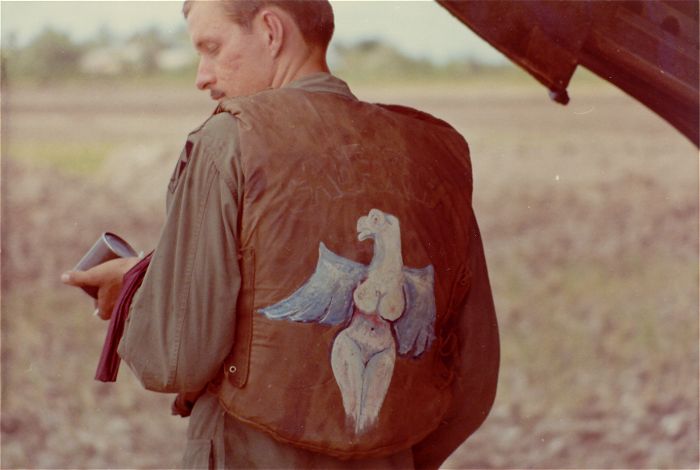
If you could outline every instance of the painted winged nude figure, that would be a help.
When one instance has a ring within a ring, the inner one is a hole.
[[[430,346],[434,338],[435,309],[434,290],[434,271],[432,265],[419,269],[406,268],[403,264],[399,218],[373,208],[368,215],[360,217],[357,222],[358,240],[374,239],[374,253],[369,267],[336,255],[321,242],[319,248],[319,259],[315,271],[308,281],[287,298],[271,306],[259,310],[270,319],[283,319],[300,322],[317,322],[330,325],[347,324],[337,335],[331,348],[331,367],[341,393],[345,413],[357,434],[366,431],[376,422],[391,381],[397,353],[410,357],[419,357]]]

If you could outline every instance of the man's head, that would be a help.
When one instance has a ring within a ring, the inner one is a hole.
[[[191,1],[187,0],[183,8],[192,41],[200,56],[196,82],[197,87],[203,90],[209,90],[213,99],[248,95],[268,88],[281,86],[288,82],[307,74],[327,70],[325,54],[333,32],[334,25],[332,9],[327,0],[247,0]]]

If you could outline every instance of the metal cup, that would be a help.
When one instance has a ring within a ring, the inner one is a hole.
[[[97,265],[113,259],[138,256],[137,252],[124,240],[120,237],[110,232],[104,232],[81,259],[74,268],[75,271],[85,271]],[[93,298],[97,298],[98,288],[95,286],[80,286],[84,291]]]

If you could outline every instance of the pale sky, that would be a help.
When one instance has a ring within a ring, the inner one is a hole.
[[[335,42],[352,43],[369,38],[384,39],[414,57],[425,57],[440,62],[453,58],[471,57],[488,62],[505,63],[506,59],[498,52],[479,38],[435,2],[428,0],[409,1],[345,0],[331,0],[335,11],[336,25]],[[104,25],[121,37],[154,24],[164,31],[175,29],[183,24],[180,1],[3,1],[1,5],[2,40],[6,40],[13,33],[21,44],[27,42],[45,27],[50,26],[69,33],[75,40],[83,40],[92,36]]]

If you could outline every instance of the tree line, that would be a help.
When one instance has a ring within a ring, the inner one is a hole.
[[[179,80],[191,80],[196,70],[197,57],[189,42],[185,29],[181,28],[166,33],[155,27],[140,30],[125,38],[119,38],[104,26],[91,39],[80,42],[73,39],[65,32],[52,28],[45,29],[24,45],[18,45],[14,37],[5,40],[2,50],[2,81],[35,83],[41,85],[87,78],[96,79],[137,79],[151,77]],[[330,66],[336,74],[356,80],[427,79],[463,79],[488,71],[493,71],[493,67],[468,58],[437,64],[427,58],[416,58],[406,54],[393,45],[376,39],[368,39],[352,44],[332,43],[330,53]]]

